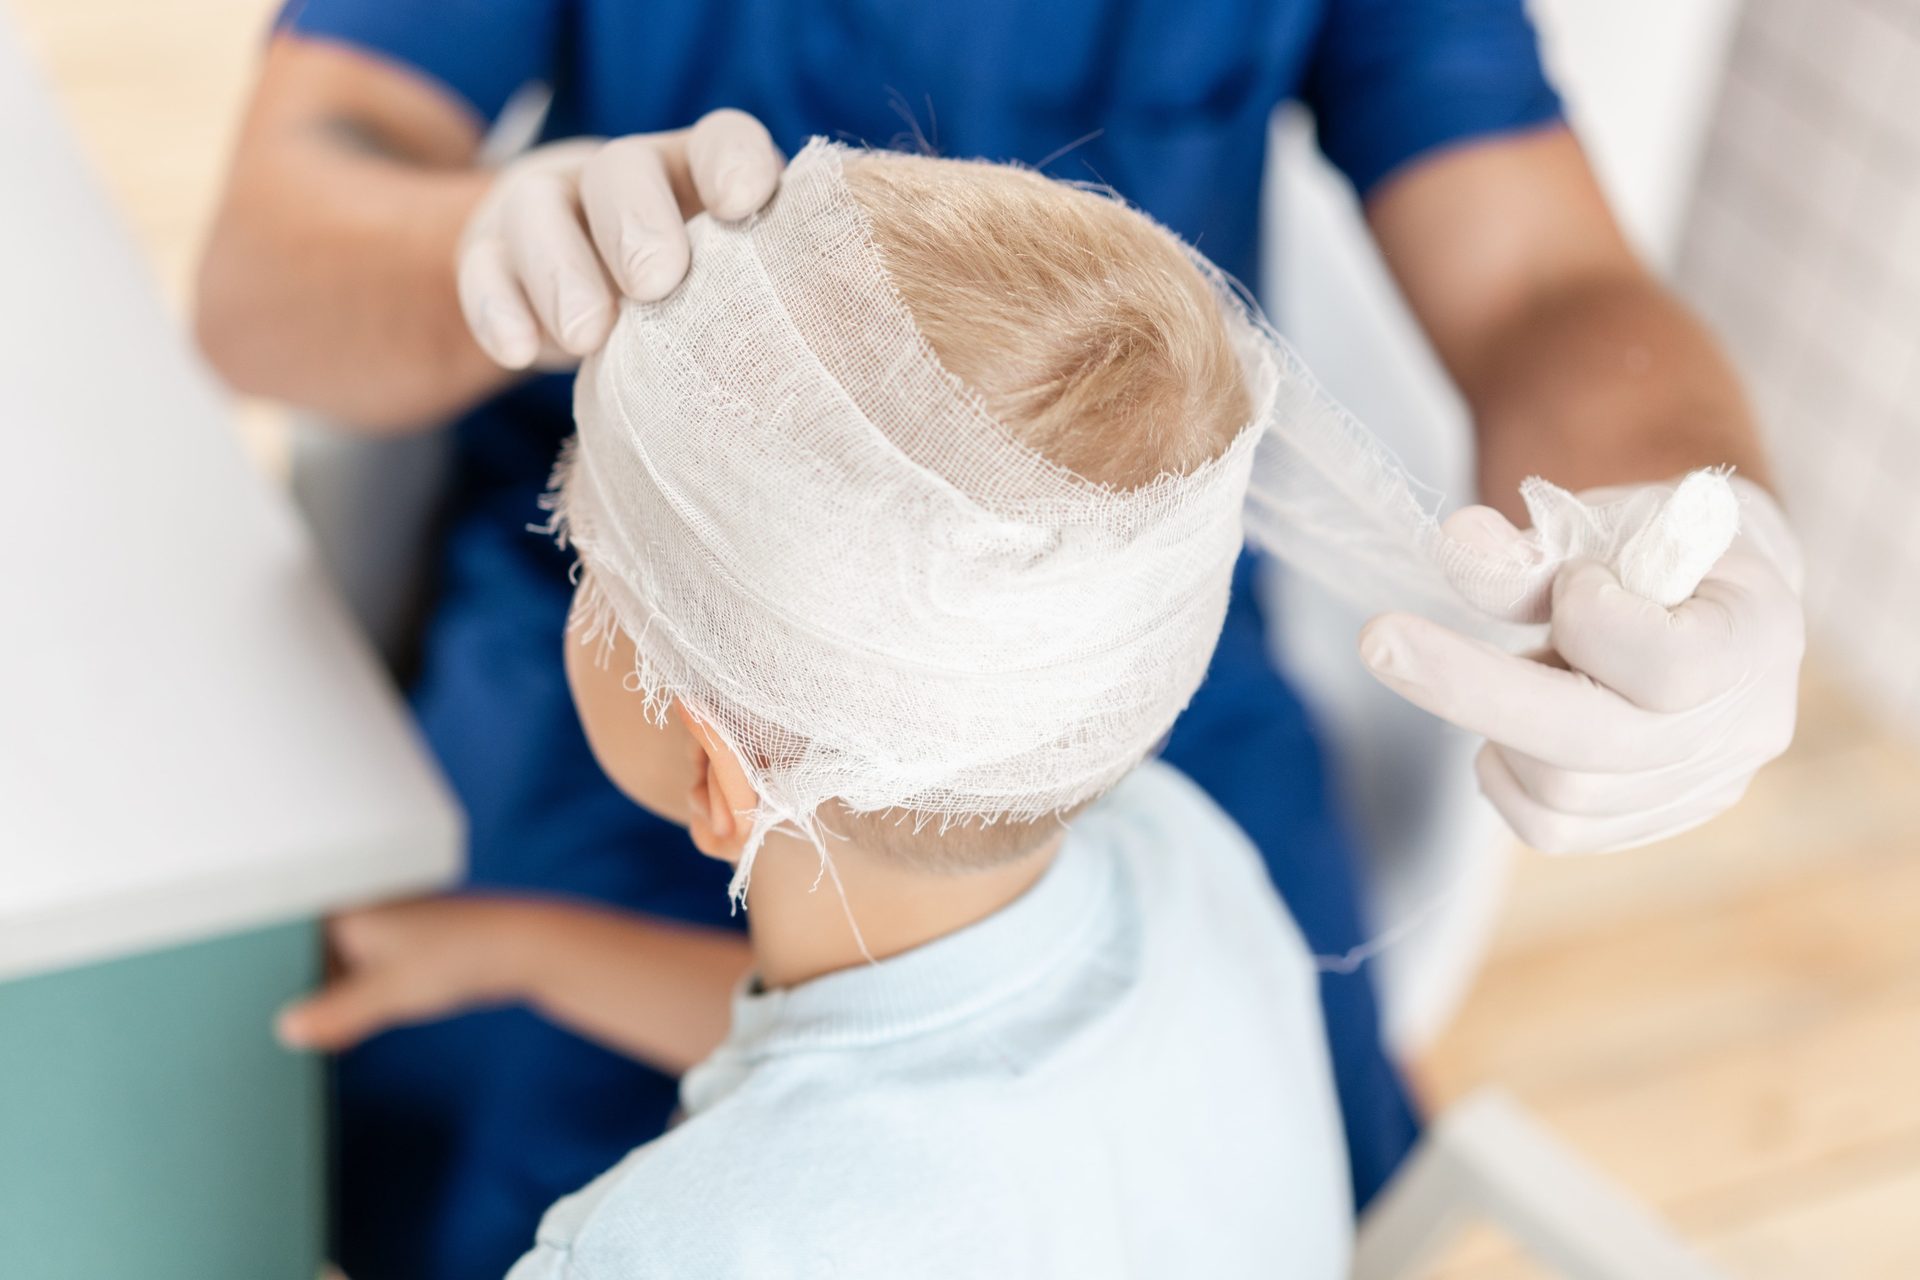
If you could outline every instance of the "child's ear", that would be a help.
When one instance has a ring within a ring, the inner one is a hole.
[[[688,731],[694,757],[695,779],[688,797],[690,815],[689,832],[695,846],[706,855],[736,862],[751,831],[751,813],[758,807],[759,797],[735,752],[701,719],[676,700],[674,710]]]

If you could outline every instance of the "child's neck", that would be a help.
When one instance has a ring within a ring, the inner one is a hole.
[[[845,845],[831,846],[833,872],[822,874],[817,850],[794,836],[770,835],[752,867],[746,916],[759,981],[769,988],[789,987],[833,972],[901,953],[971,925],[1008,905],[1034,884],[1051,863],[1061,843],[1060,836],[1017,860],[980,871],[946,874],[916,870]],[[845,895],[845,906],[833,880],[836,872]]]

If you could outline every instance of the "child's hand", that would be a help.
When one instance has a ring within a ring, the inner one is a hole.
[[[600,1044],[671,1073],[682,1072],[709,1053],[726,1033],[731,993],[751,963],[747,940],[735,931],[678,924],[585,904],[530,898],[446,896],[347,912],[328,922],[334,973],[325,989],[281,1012],[278,1035],[290,1048],[343,1050],[387,1028],[445,1017],[479,1007],[518,1002]]]
[[[332,1051],[348,1048],[387,1028],[449,1016],[477,1006],[505,1003],[522,997],[526,975],[516,972],[527,952],[521,945],[543,909],[542,904],[506,899],[438,897],[348,912],[330,919],[327,930],[335,970],[324,990],[286,1008],[277,1019],[277,1035],[288,1047]]]

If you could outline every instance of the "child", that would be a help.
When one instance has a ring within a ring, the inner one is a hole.
[[[1221,620],[1256,424],[1273,400],[1256,330],[1173,237],[1118,203],[1014,169],[917,157],[851,154],[817,143],[797,158],[773,207],[742,230],[696,222],[693,274],[667,303],[632,309],[578,384],[579,441],[556,500],[583,567],[567,670],[595,758],[627,795],[687,828],[701,851],[736,865],[752,957],[724,1042],[685,1076],[682,1123],[552,1209],[511,1280],[611,1280],[645,1276],[1344,1276],[1352,1216],[1311,963],[1249,843],[1194,786],[1146,757],[1198,683]],[[627,1050],[681,1066],[720,1034],[713,992],[743,967],[724,943],[681,948],[655,928],[560,904],[468,901],[413,905],[347,922],[347,955],[395,992],[384,1016],[422,1016],[476,1001],[525,999]],[[328,1040],[319,1006],[289,1016],[294,1039]]]

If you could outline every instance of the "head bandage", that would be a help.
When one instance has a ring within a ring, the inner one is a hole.
[[[1107,789],[1156,747],[1199,683],[1216,642],[1243,536],[1369,602],[1463,614],[1464,600],[1527,621],[1561,559],[1619,541],[1616,519],[1567,499],[1578,518],[1523,561],[1492,558],[1441,533],[1432,502],[1373,437],[1326,396],[1258,313],[1204,258],[1188,255],[1213,288],[1244,371],[1255,415],[1224,453],[1196,471],[1123,492],[1084,481],[1020,443],[932,353],[888,276],[869,224],[842,176],[843,149],[816,139],[793,162],[772,205],[743,225],[693,220],[691,274],[665,302],[627,305],[606,347],[583,365],[576,387],[577,435],[555,476],[555,525],[590,571],[576,624],[583,643],[625,632],[637,655],[630,682],[656,717],[680,699],[738,753],[762,799],[734,886],[741,893],[763,833],[787,825],[825,850],[820,805],[836,797],[855,811],[899,809],[933,821],[1027,819],[1064,811]]]

